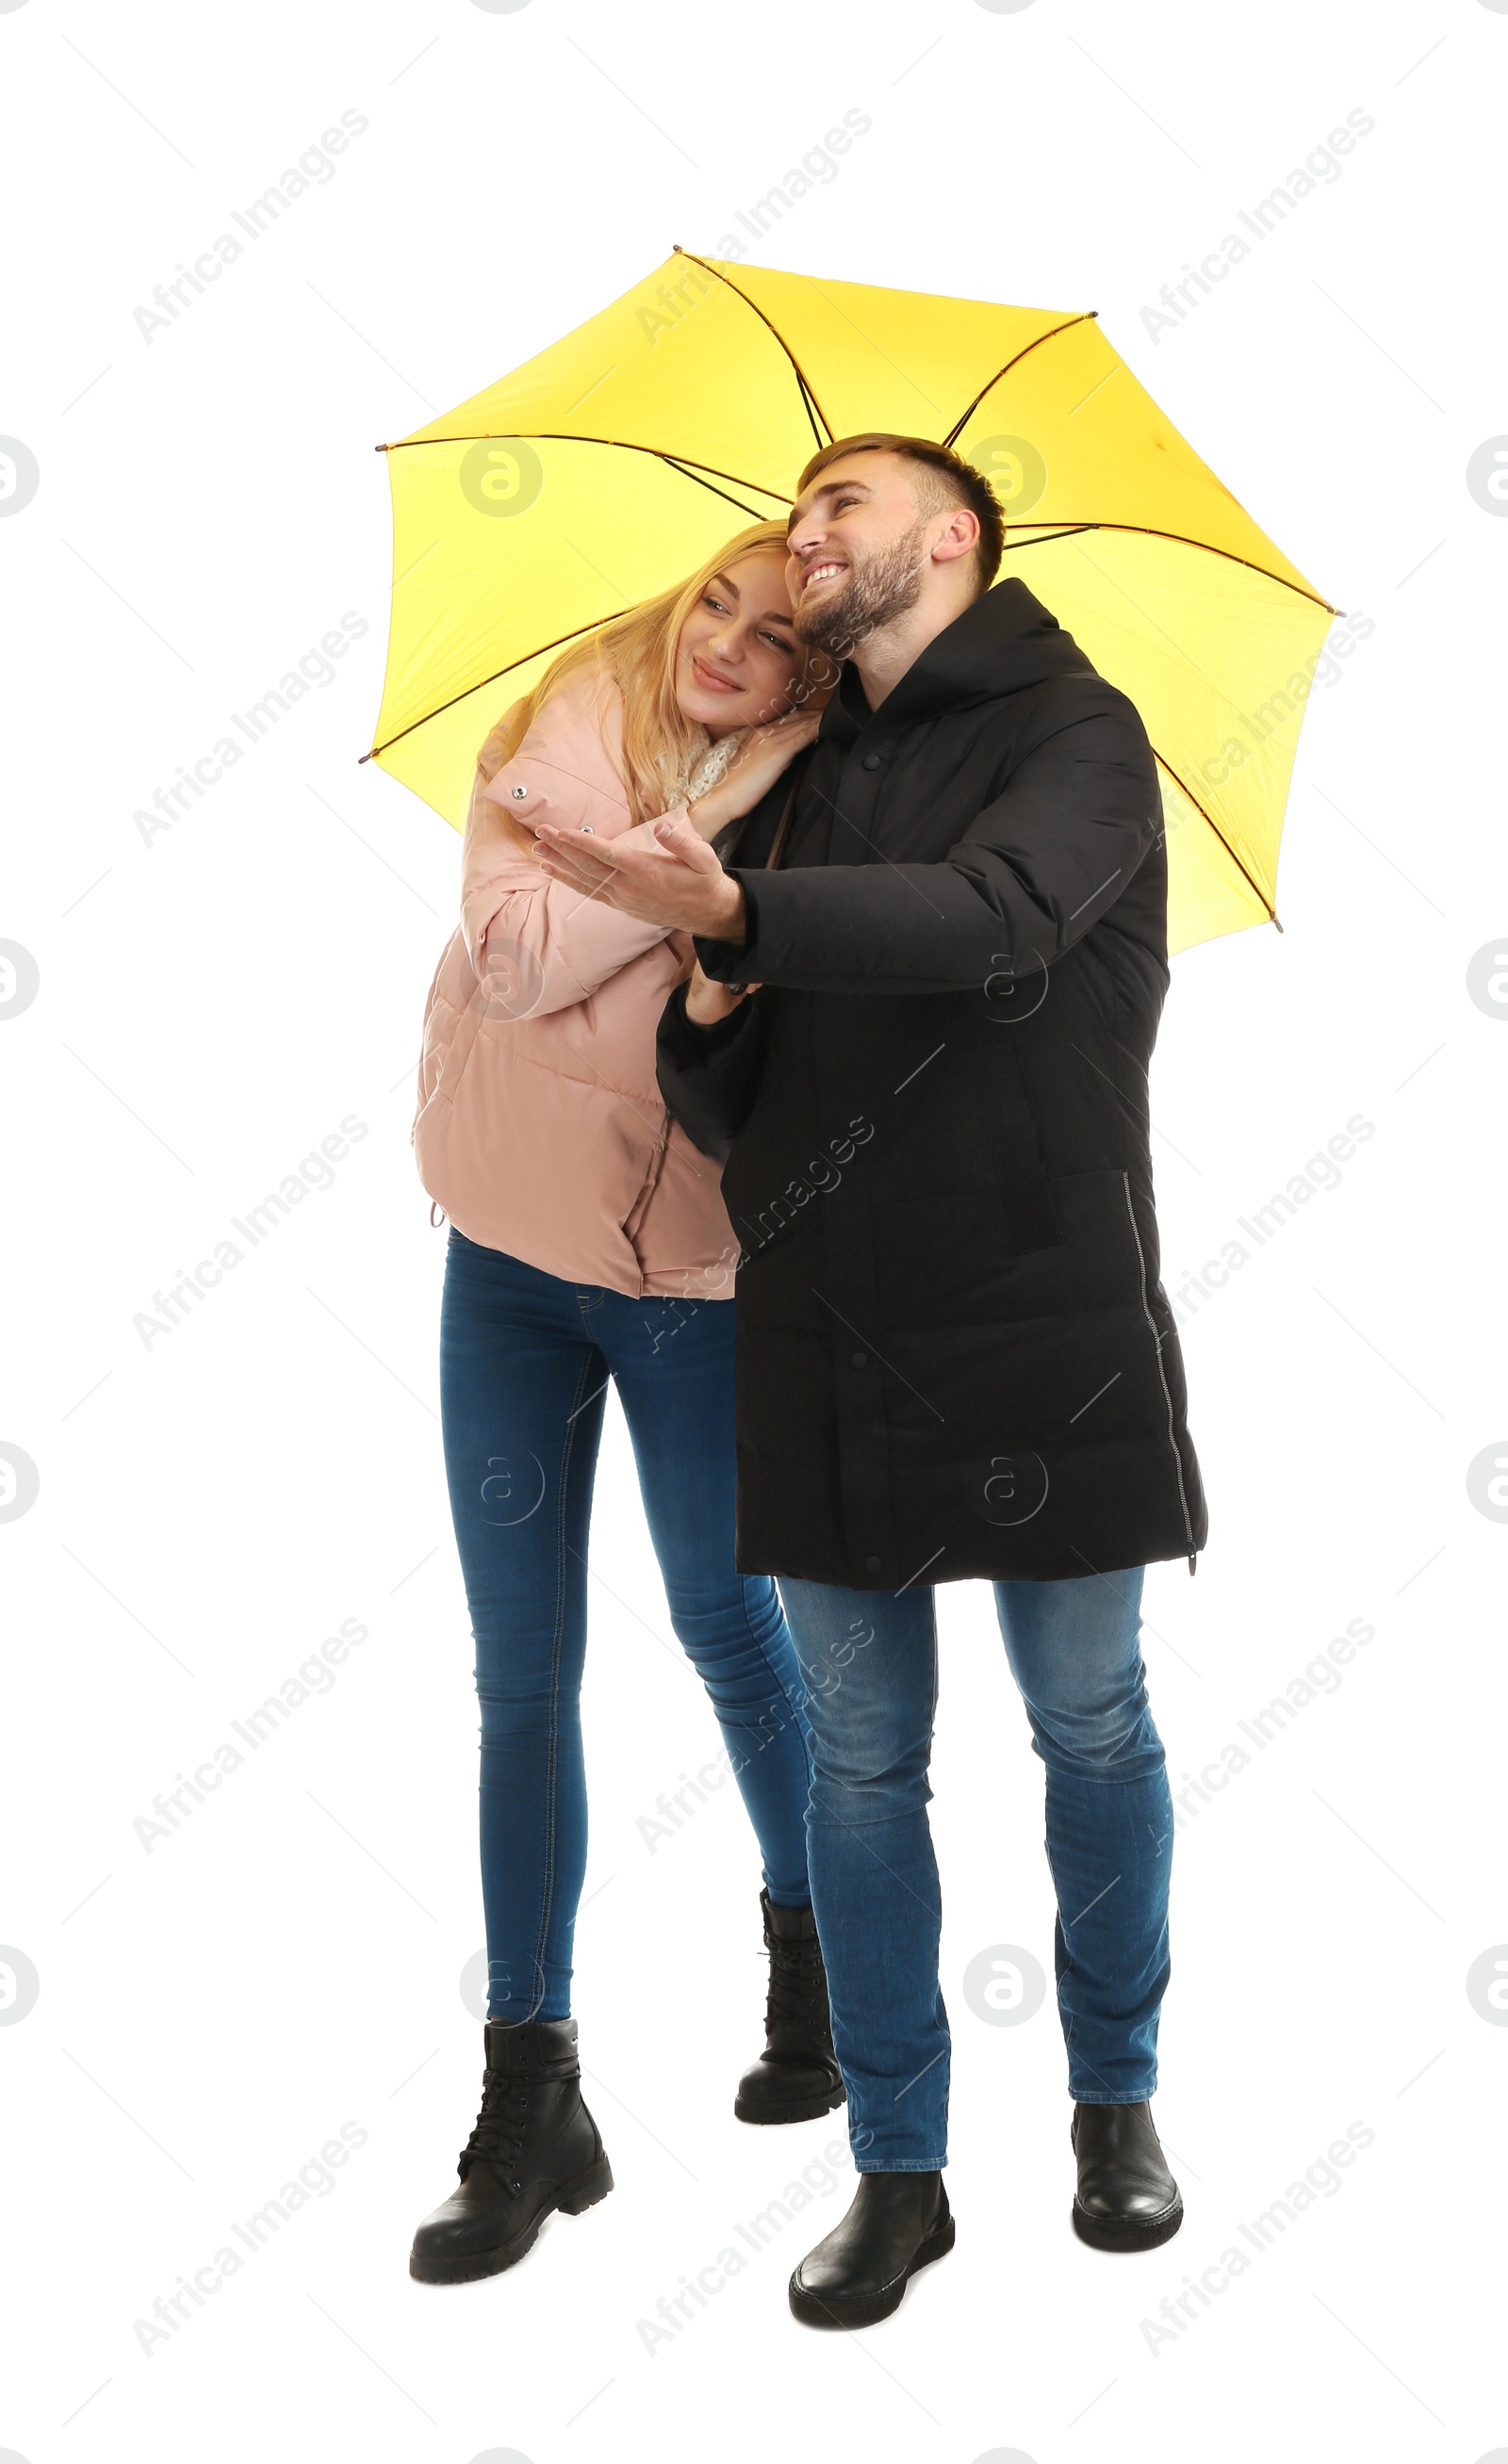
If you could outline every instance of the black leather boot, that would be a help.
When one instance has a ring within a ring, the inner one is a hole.
[[[825,1967],[811,1909],[776,1906],[761,1892],[764,1936],[770,1961],[766,2009],[765,2051],[742,2078],[735,2101],[735,2117],[750,2123],[780,2123],[815,2118],[844,2102],[845,2091],[833,2051]]]
[[[1184,2212],[1180,2191],[1164,2157],[1147,2101],[1128,2105],[1076,2104],[1070,2137],[1077,2159],[1077,2185],[1072,2216],[1075,2231],[1085,2243],[1108,2251],[1141,2251],[1164,2242],[1179,2230]]]
[[[842,2222],[801,2262],[788,2282],[789,2306],[796,2320],[815,2327],[850,2329],[870,2325],[897,2310],[912,2275],[953,2249],[956,2231],[940,2170],[935,2172],[867,2172],[860,2175],[856,2195]]]
[[[582,2099],[575,2019],[510,2024],[490,2019],[485,2024],[486,2063],[479,2119],[459,2160],[460,2187],[417,2228],[410,2261],[410,2276],[429,2283],[456,2283],[489,2276],[513,2266],[532,2247],[543,2219],[554,2210],[576,2215],[612,2190],[613,2181],[599,2132]]]

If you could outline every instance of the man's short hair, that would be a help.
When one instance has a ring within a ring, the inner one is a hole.
[[[869,451],[889,451],[918,466],[914,488],[920,511],[926,516],[946,506],[966,506],[979,519],[980,533],[973,554],[976,596],[990,588],[1003,556],[1005,525],[1001,509],[985,475],[947,446],[917,436],[873,431],[836,440],[819,451],[807,463],[798,479],[798,495],[831,464],[848,456]]]

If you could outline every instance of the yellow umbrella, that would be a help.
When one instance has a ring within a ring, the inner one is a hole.
[[[394,539],[392,614],[384,693],[371,754],[456,827],[463,823],[477,749],[502,710],[528,690],[558,649],[678,579],[743,522],[784,516],[809,456],[832,438],[874,429],[944,439],[989,475],[1008,520],[1003,576],[1017,573],[1142,714],[1160,764],[1169,844],[1169,948],[1178,949],[1275,917],[1278,841],[1303,706],[1334,609],[1302,577],[1168,422],[1087,314],[1026,309],[817,279],[677,251],[643,282],[515,372],[389,447]]]

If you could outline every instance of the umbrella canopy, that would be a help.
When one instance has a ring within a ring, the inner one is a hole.
[[[385,451],[393,503],[393,607],[383,699],[370,755],[457,827],[464,822],[477,749],[503,709],[530,688],[558,649],[678,580],[745,522],[785,516],[806,460],[833,438],[876,429],[945,441],[988,475],[1008,520],[1003,576],[1016,573],[1141,712],[1160,765],[1168,832],[1170,949],[1275,918],[1278,842],[1302,711],[1334,609],[1290,562],[1166,419],[1086,313],[1026,309],[840,282],[693,255],[679,249],[655,274],[510,375]]]

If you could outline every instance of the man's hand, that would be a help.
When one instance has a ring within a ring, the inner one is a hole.
[[[686,1013],[691,1022],[702,1026],[710,1026],[720,1023],[731,1014],[747,996],[759,990],[758,984],[729,985],[708,979],[698,961],[687,983],[685,1005]]]
[[[632,916],[709,938],[741,944],[745,936],[744,902],[741,886],[724,872],[719,860],[692,825],[682,819],[668,819],[655,825],[656,850],[600,841],[592,834],[541,823],[535,851],[544,872]]]

